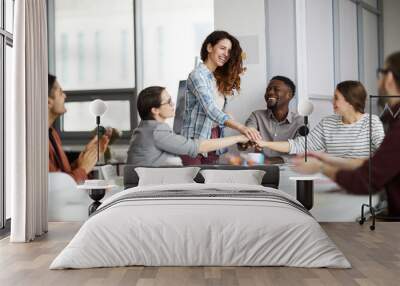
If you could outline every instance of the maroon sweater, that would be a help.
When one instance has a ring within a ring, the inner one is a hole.
[[[387,194],[389,215],[400,216],[400,111],[396,118],[388,115],[389,129],[380,147],[372,157],[372,189],[376,192],[385,188]],[[368,185],[369,161],[366,161],[362,166],[354,170],[348,171],[339,171],[336,175],[336,182],[350,193],[359,194],[368,194]],[[400,107],[400,103],[392,108],[394,115]]]

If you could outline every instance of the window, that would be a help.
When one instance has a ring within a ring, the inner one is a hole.
[[[338,4],[338,16],[337,20],[339,37],[335,40],[338,42],[338,47],[337,51],[339,56],[335,56],[338,58],[337,67],[338,74],[336,79],[337,83],[346,80],[358,80],[359,77],[358,72],[358,50],[357,33],[358,35],[357,26],[357,4],[348,0],[340,0]]]
[[[327,1],[311,0],[306,2],[307,10],[307,59],[309,97],[320,99],[330,99],[335,85],[344,80],[360,80],[365,86],[369,94],[377,94],[376,76],[375,72],[381,60],[379,27],[381,14],[381,1],[373,1],[333,0]]]
[[[60,131],[64,142],[71,143],[86,143],[91,130],[95,128],[95,120],[89,112],[88,107],[91,100],[99,98],[106,101],[108,108],[101,120],[101,125],[114,127],[123,131],[123,139],[128,140],[130,136],[130,130],[136,127],[137,121],[135,102],[135,89],[134,6],[134,0],[109,1],[105,0],[52,0],[49,4],[49,29],[54,35],[49,35],[50,47],[49,55],[54,59],[49,59],[50,65],[49,70],[56,75],[67,96],[66,103],[67,113],[61,117],[55,125]]]
[[[338,8],[333,20],[337,22],[337,31],[335,41],[339,43],[334,55],[338,60],[337,65],[336,82],[348,79],[360,80],[366,88],[368,94],[377,94],[376,69],[380,66],[380,62],[383,60],[381,48],[379,44],[381,37],[379,33],[381,23],[380,18],[382,15],[381,0],[364,0],[360,1],[344,0],[338,0]]]
[[[0,75],[0,163],[0,228],[2,233],[7,222],[11,216],[10,209],[10,194],[5,191],[5,143],[4,138],[5,124],[4,120],[6,99],[10,97],[11,89],[12,56],[13,36],[13,24],[14,4],[14,0],[0,0],[0,60],[1,64]],[[9,227],[9,223],[7,223],[8,227]]]
[[[334,77],[333,44],[333,24],[332,1],[327,1],[311,0],[306,2],[306,7],[307,11],[306,15],[307,47],[307,79],[308,91],[310,97],[326,97],[331,98],[334,87]]]
[[[95,126],[95,120],[86,111],[89,102],[96,97],[108,102],[108,111],[102,119],[102,124],[117,127],[124,132],[125,143],[129,139],[131,130],[137,126],[137,114],[135,100],[136,90],[152,85],[166,86],[174,100],[177,93],[179,81],[187,78],[199,57],[202,41],[213,29],[214,0],[173,0],[169,1],[155,0],[121,0],[117,1],[99,0],[49,0],[49,70],[57,76],[61,85],[66,92],[68,112],[57,121],[56,126],[60,131],[64,142],[75,143],[84,143]],[[135,59],[135,48],[139,56]],[[137,35],[135,40],[135,21]]]
[[[179,81],[187,79],[189,73],[193,70],[195,63],[199,58],[201,45],[207,35],[213,31],[214,27],[214,0],[172,0],[168,1],[160,0],[139,0],[137,6],[137,11],[140,15],[141,22],[138,30],[138,48],[140,56],[138,56],[142,61],[137,63],[142,76],[141,83],[143,88],[153,85],[165,86],[175,102],[178,90]]]

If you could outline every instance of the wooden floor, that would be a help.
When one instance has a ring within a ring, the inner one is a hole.
[[[369,230],[368,224],[361,226],[355,223],[326,223],[322,225],[330,237],[344,253],[354,267],[348,270],[332,269],[311,269],[280,267],[137,267],[107,268],[83,270],[48,270],[49,264],[63,248],[81,226],[76,223],[51,223],[49,227],[49,233],[42,238],[27,244],[10,244],[7,238],[0,241],[0,286],[13,285],[66,285],[70,286],[81,285],[138,285],[142,286],[159,285],[175,286],[182,285],[286,285],[350,285],[400,285],[400,223],[382,223],[377,224],[377,229],[373,232]]]

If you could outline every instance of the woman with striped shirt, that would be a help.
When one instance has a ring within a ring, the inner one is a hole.
[[[312,130],[308,136],[308,150],[313,151],[323,151],[335,156],[351,158],[363,158],[369,156],[369,115],[364,112],[365,105],[367,94],[365,89],[361,83],[357,81],[345,81],[338,84],[336,88],[333,100],[333,106],[335,114],[323,118],[316,127]],[[292,154],[304,153],[304,136],[286,141],[278,142],[257,141],[259,147],[271,149],[280,152]],[[372,151],[374,152],[380,145],[384,137],[384,131],[383,126],[380,120],[376,115],[372,115]]]

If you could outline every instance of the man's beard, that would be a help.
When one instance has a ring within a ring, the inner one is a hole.
[[[388,100],[389,98],[381,96],[379,96],[378,99],[378,106],[383,109],[388,103],[389,105],[389,100]]]
[[[271,98],[267,98],[267,106],[269,109],[273,109],[277,107],[279,100],[278,98],[270,97]]]

